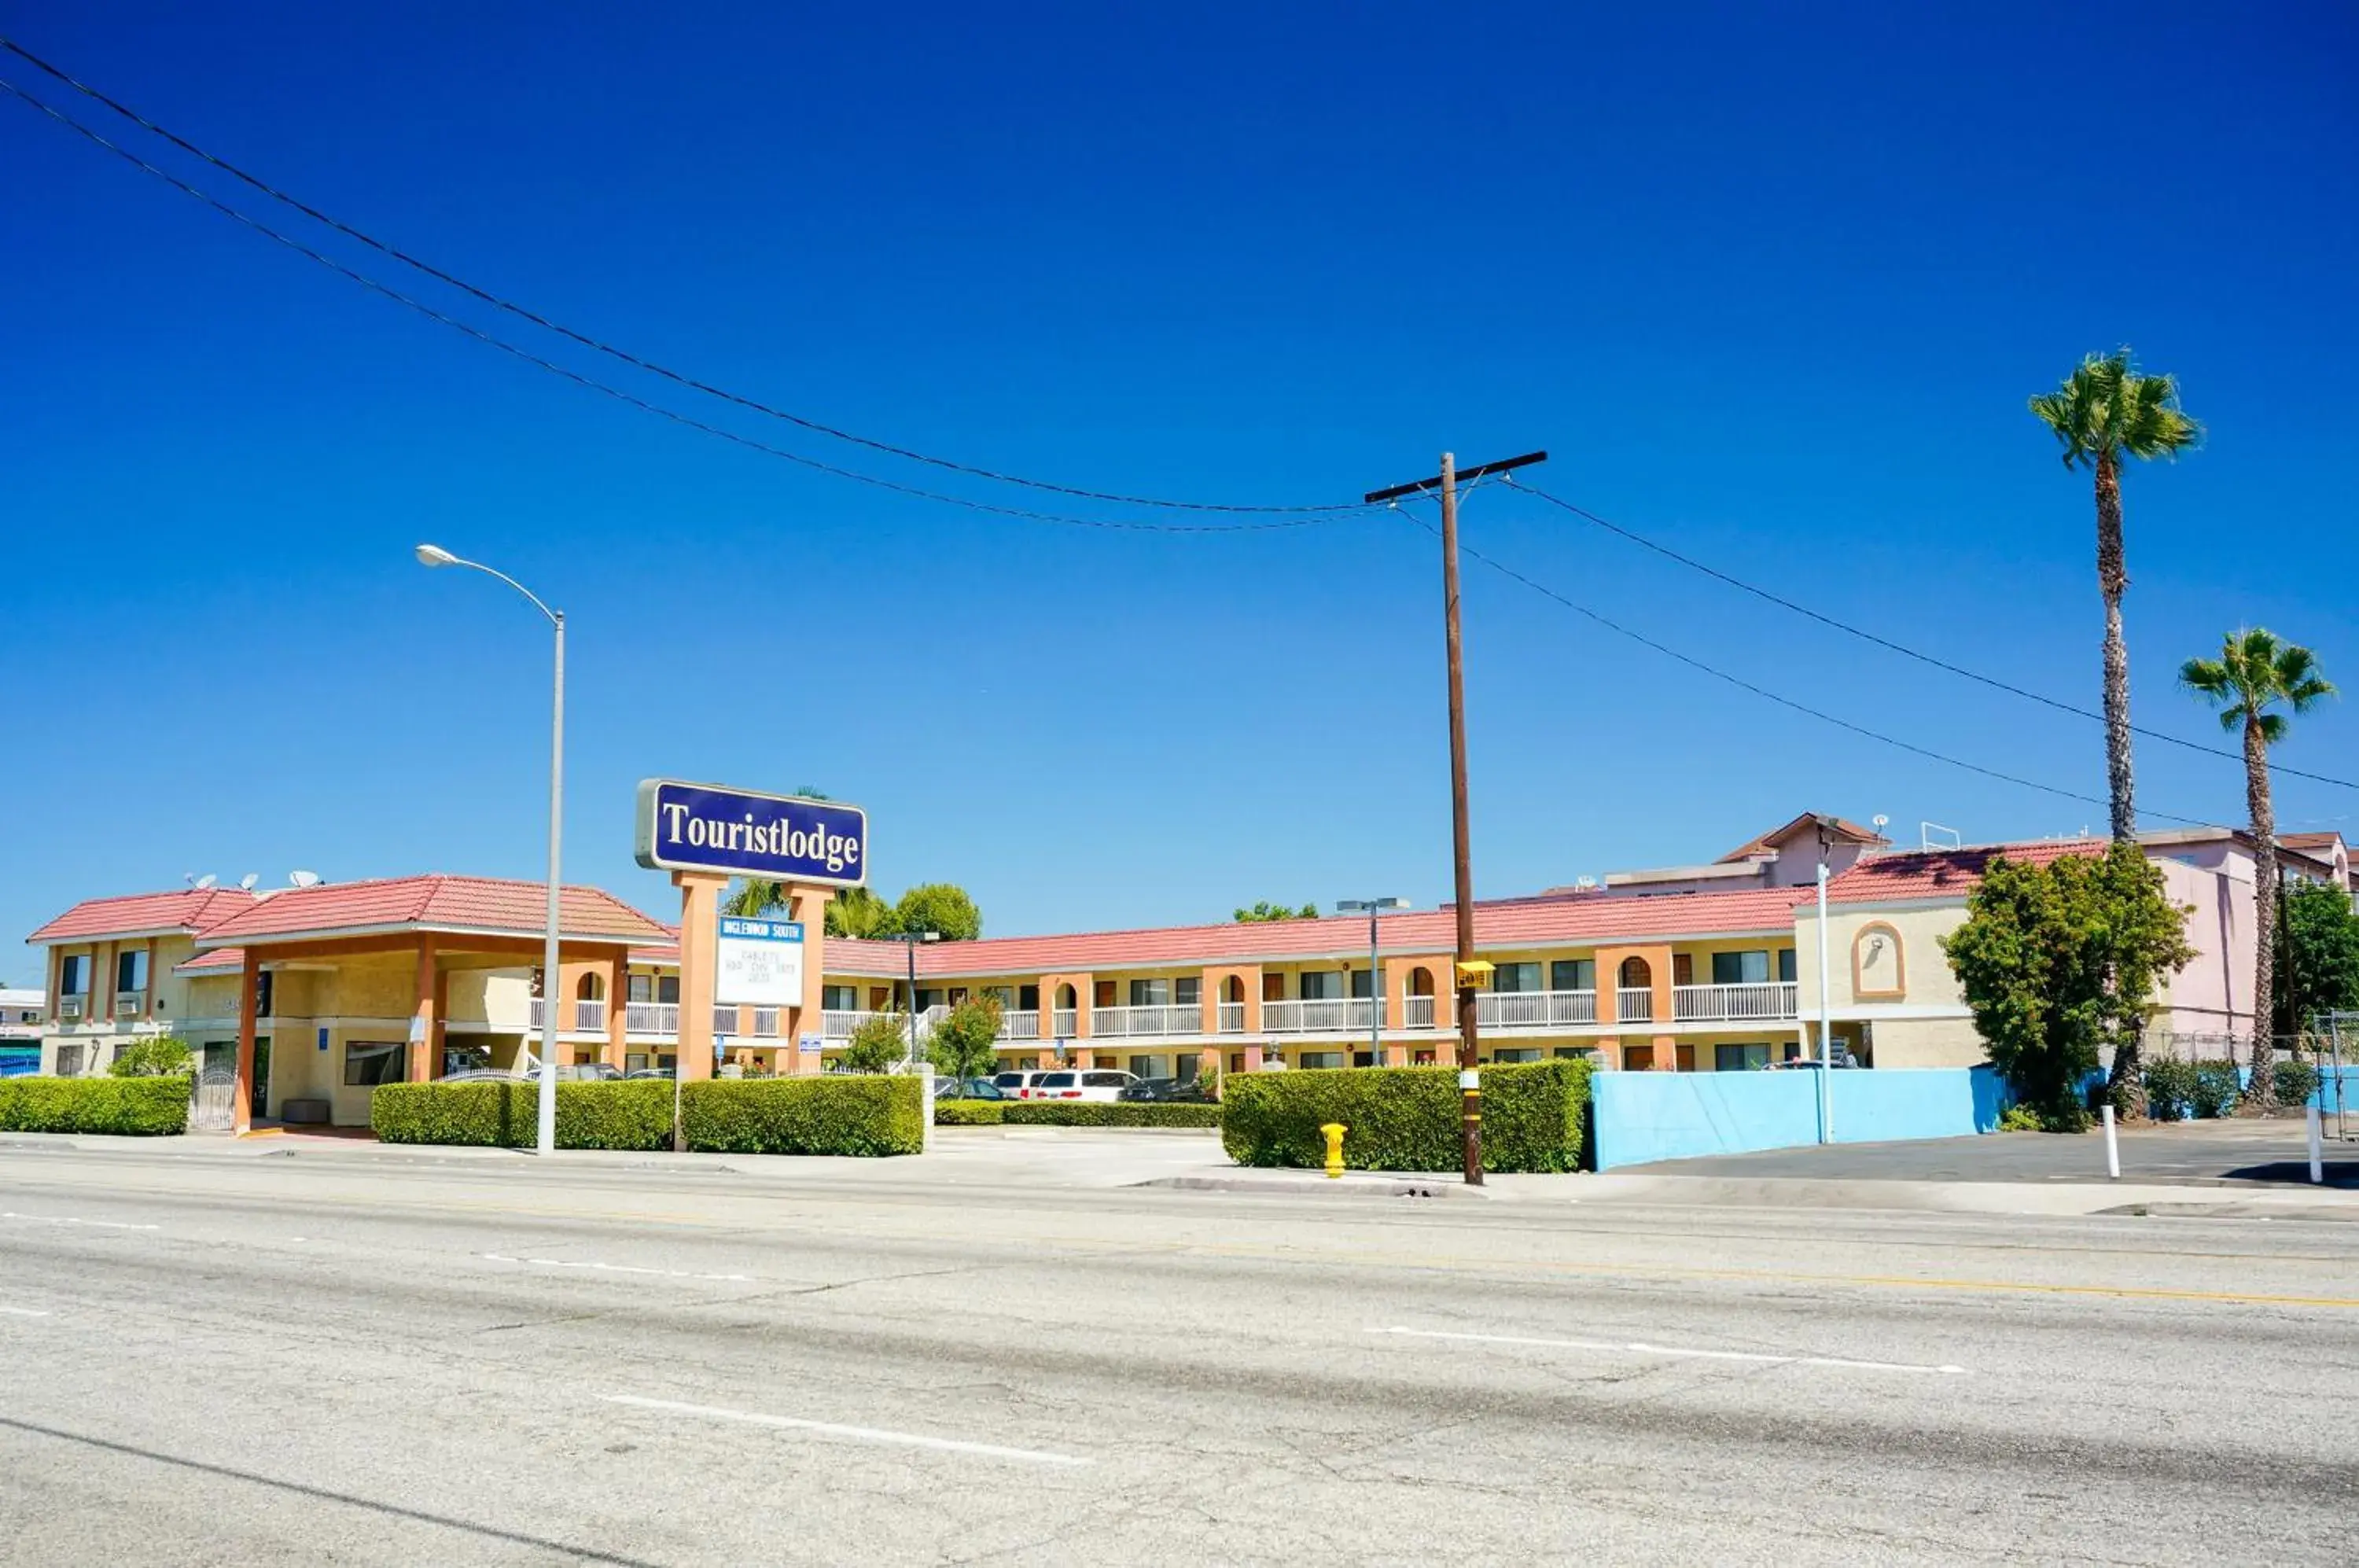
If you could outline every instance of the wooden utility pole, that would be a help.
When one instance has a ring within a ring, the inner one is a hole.
[[[1478,1064],[1478,1001],[1481,972],[1476,961],[1468,797],[1467,742],[1464,710],[1457,528],[1457,485],[1461,476],[1470,481],[1546,461],[1545,451],[1472,467],[1461,474],[1451,452],[1441,453],[1440,474],[1430,478],[1369,493],[1364,499],[1371,505],[1429,490],[1438,490],[1440,507],[1451,792],[1455,917],[1454,986],[1457,999],[1463,1179],[1468,1185],[1483,1185],[1481,1106]]]

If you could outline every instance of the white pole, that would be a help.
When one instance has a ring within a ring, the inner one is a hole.
[[[556,1143],[558,1010],[561,1004],[560,973],[560,881],[565,637],[563,612],[554,612],[555,638],[547,894],[547,928],[545,939],[540,1082],[538,1085],[537,1152],[544,1157],[552,1153]],[[609,998],[609,1006],[620,1005],[619,999]]]
[[[2100,1108],[2105,1145],[2108,1179],[2119,1180],[2120,1171],[2114,1110],[2109,1102]]]
[[[1819,961],[1820,1021],[1819,1051],[1821,1090],[1821,1142],[1829,1144],[1835,1140],[1832,1102],[1832,1044],[1831,1028],[1831,964],[1828,902],[1829,870],[1823,850],[1817,867],[1817,907]]]
[[[2306,1107],[2309,1164],[2309,1179],[2312,1184],[2323,1184],[2321,1112],[2318,1105],[2312,1105]]]

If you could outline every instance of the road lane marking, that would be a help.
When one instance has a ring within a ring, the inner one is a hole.
[[[611,1394],[597,1396],[602,1401],[639,1409],[879,1443],[1068,1467],[1083,1466],[1093,1463],[1089,1458],[1040,1451],[716,1407],[637,1396]]]
[[[5,1306],[0,1306],[0,1315],[31,1318],[42,1318],[51,1315],[48,1311]]]
[[[753,1282],[753,1277],[741,1274],[709,1273],[606,1263],[603,1262],[538,1258],[520,1258],[491,1253],[476,1255],[487,1260],[534,1267],[552,1268],[722,1282]]]
[[[1791,1365],[1843,1369],[1964,1376],[1966,1368],[1954,1365],[1911,1364],[1857,1359],[1658,1345],[1642,1342],[1612,1342],[1423,1330],[1394,1326],[1368,1328],[1368,1333],[1448,1341],[1633,1354],[1675,1358],[1706,1359],[1767,1365]]]
[[[13,1212],[0,1212],[0,1219],[15,1220],[51,1225],[141,1231],[156,1231],[161,1228],[159,1225],[67,1217],[25,1214]]]

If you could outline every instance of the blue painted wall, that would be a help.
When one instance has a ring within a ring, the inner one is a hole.
[[[1734,1073],[1599,1073],[1592,1078],[1597,1170],[1708,1155],[1811,1145],[1821,1141],[1817,1073],[1803,1071]],[[1984,1066],[1972,1069],[1846,1071],[1834,1073],[1831,1095],[1836,1141],[1861,1142],[1954,1137],[1995,1130],[2006,1100],[2004,1087],[1994,1070]]]

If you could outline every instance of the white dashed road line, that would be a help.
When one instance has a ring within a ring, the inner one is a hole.
[[[1065,1467],[1085,1466],[1093,1462],[1084,1457],[1006,1446],[627,1395],[599,1395],[604,1402],[661,1412],[817,1434],[853,1441],[902,1446]]]
[[[0,1212],[0,1219],[63,1225],[139,1231],[158,1231],[162,1227],[154,1224],[141,1224],[82,1218],[27,1214],[11,1212]]]
[[[1641,1342],[1608,1342],[1412,1329],[1397,1327],[1369,1327],[1368,1333],[1434,1340],[1737,1362],[1765,1365],[1787,1365],[1852,1370],[1951,1375],[1964,1375],[1967,1369],[1956,1365],[1908,1364],[1857,1359],[1658,1345]]]
[[[47,1311],[0,1305],[0,1315],[28,1318],[41,1318],[52,1315]]]
[[[706,1273],[591,1261],[538,1258],[518,1258],[485,1252],[477,1256],[486,1260],[532,1267],[562,1269],[719,1282],[753,1282],[753,1277],[741,1274]]]

